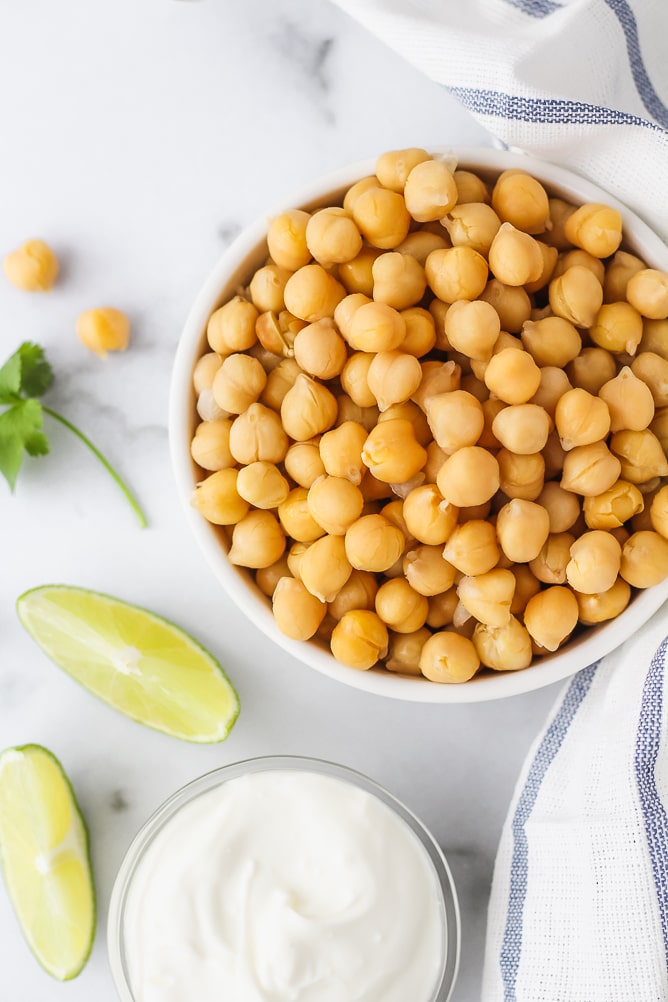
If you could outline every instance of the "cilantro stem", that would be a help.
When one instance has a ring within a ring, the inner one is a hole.
[[[117,472],[90,439],[74,425],[64,417],[42,403],[42,408],[44,412],[70,430],[96,457],[115,481],[135,513],[142,528],[147,527],[147,521],[143,511],[129,488]]]

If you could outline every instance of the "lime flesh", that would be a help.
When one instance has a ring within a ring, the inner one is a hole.
[[[5,883],[25,937],[34,954],[49,974],[62,981],[76,977],[85,965],[93,945],[96,917],[95,894],[89,859],[87,832],[71,786],[58,760],[47,750],[37,745],[6,749],[0,756],[0,847]]]
[[[67,585],[47,585],[27,591],[17,600],[17,611],[22,624],[47,655],[60,667],[100,699],[138,722],[169,735],[192,742],[205,743],[222,741],[228,734],[239,713],[239,701],[235,689],[215,658],[181,628],[149,611],[107,595]]]

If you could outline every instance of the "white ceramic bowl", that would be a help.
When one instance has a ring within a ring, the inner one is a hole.
[[[358,179],[374,172],[374,161],[364,161],[343,168],[305,186],[243,231],[218,262],[202,288],[186,320],[174,361],[170,398],[169,427],[171,455],[178,492],[194,537],[225,592],[261,631],[298,660],[343,683],[375,693],[404,700],[438,703],[463,703],[495,699],[530,691],[566,678],[613,650],[643,625],[668,597],[668,581],[637,594],[624,612],[614,620],[583,632],[560,650],[539,659],[527,670],[499,673],[485,671],[461,685],[435,683],[425,679],[397,675],[381,668],[361,672],[338,663],[328,651],[314,642],[295,642],[278,631],[268,601],[245,572],[229,563],[219,531],[189,505],[198,477],[189,449],[197,418],[192,380],[193,366],[206,349],[206,327],[209,315],[243,284],[266,257],[266,220],[288,208],[332,204]],[[602,202],[616,207],[622,213],[626,248],[637,254],[651,266],[668,271],[668,248],[639,217],[598,187],[564,169],[524,155],[490,149],[452,147],[433,151],[454,156],[459,167],[492,173],[515,167],[527,170],[544,183],[550,193],[576,203]]]

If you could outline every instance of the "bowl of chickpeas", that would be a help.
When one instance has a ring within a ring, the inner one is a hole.
[[[563,679],[610,652],[646,622],[668,596],[668,249],[645,222],[596,186],[562,168],[519,154],[483,148],[427,150],[394,150],[319,179],[244,231],[218,262],[191,309],[175,357],[170,399],[170,444],[177,485],[193,534],[222,587],[259,629],[298,660],[346,684],[398,699],[431,702],[470,702],[511,696]]]

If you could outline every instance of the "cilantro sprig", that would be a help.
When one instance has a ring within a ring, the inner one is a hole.
[[[67,419],[38,400],[53,384],[53,371],[40,345],[25,341],[0,369],[0,405],[6,408],[0,412],[0,470],[13,492],[25,451],[30,456],[39,456],[49,454],[49,443],[43,428],[43,418],[45,414],[70,430],[96,457],[115,481],[134,511],[142,527],[147,525],[145,516],[139,504],[121,477],[87,436]]]

